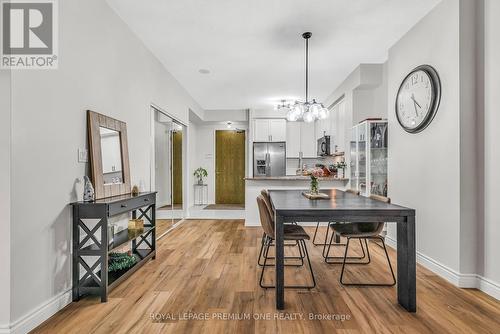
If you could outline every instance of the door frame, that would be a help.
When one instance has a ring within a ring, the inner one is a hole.
[[[183,192],[183,217],[184,219],[187,215],[188,206],[187,208],[188,177],[187,152],[187,137],[188,125],[177,117],[168,112],[164,109],[153,103],[151,103],[149,107],[148,114],[150,122],[150,181],[149,188],[151,192],[155,187],[156,182],[155,171],[155,112],[157,111],[172,119],[174,121],[183,127],[182,150],[182,162],[183,166],[182,170],[183,174],[182,186]]]
[[[213,162],[212,167],[214,172],[213,175],[213,183],[214,187],[213,196],[213,201],[216,205],[217,184],[216,179],[216,162],[217,158],[216,153],[216,146],[217,142],[216,133],[218,131],[244,131],[245,136],[244,153],[245,162],[244,173],[245,177],[248,176],[248,156],[247,152],[248,138],[249,129],[248,126],[233,123],[234,129],[222,128],[224,127],[214,129],[213,134]],[[245,184],[245,192],[246,190],[246,182]]]

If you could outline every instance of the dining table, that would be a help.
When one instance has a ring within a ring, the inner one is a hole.
[[[271,203],[275,213],[275,245],[276,249],[275,260],[276,289],[275,294],[276,309],[281,310],[285,309],[284,280],[284,225],[289,223],[312,222],[343,222],[347,223],[366,222],[384,222],[397,224],[397,298],[400,305],[409,312],[416,312],[416,255],[415,232],[415,210],[410,208],[374,200],[368,197],[360,196],[336,189],[319,191],[329,196],[324,199],[308,199],[303,194],[306,190],[269,190]]]

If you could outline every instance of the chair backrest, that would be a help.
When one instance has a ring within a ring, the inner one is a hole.
[[[370,197],[371,199],[379,201],[390,204],[391,203],[391,199],[387,197],[379,195],[370,195]]]
[[[349,193],[359,196],[360,192],[359,190],[351,189],[347,189],[346,192]]]
[[[391,203],[391,199],[388,197],[383,196],[379,195],[370,195],[370,199],[376,200],[381,202],[389,204]],[[375,232],[377,235],[381,233],[384,227],[385,223],[386,222],[380,222],[376,227]]]
[[[261,194],[263,197],[269,210],[271,216],[274,220],[275,213],[272,207],[270,196],[268,190],[264,189],[262,191],[261,189]]]
[[[272,219],[268,208],[267,207],[264,196],[260,195],[257,198],[257,202],[258,206],[261,225],[266,235],[272,238],[274,238],[274,223]]]

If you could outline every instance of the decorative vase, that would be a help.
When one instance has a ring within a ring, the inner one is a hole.
[[[203,180],[204,179],[200,178],[198,180],[198,185],[203,185]]]
[[[84,176],[84,189],[83,200],[86,202],[94,201],[95,197],[95,192],[92,184],[88,176]]]
[[[311,176],[310,189],[310,193],[314,195],[318,194],[319,193],[318,184],[318,178],[313,176]]]

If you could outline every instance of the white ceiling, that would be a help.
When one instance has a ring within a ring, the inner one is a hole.
[[[385,62],[388,49],[420,19],[432,9],[440,0],[214,0],[152,0],[148,1],[126,0],[107,0],[111,6],[161,61],[168,70],[204,109],[266,108],[283,98],[304,98],[304,42],[300,34],[305,31],[312,31],[313,35],[310,41],[310,96],[321,100],[327,97],[359,63]],[[198,69],[209,69],[211,74],[200,74]]]

